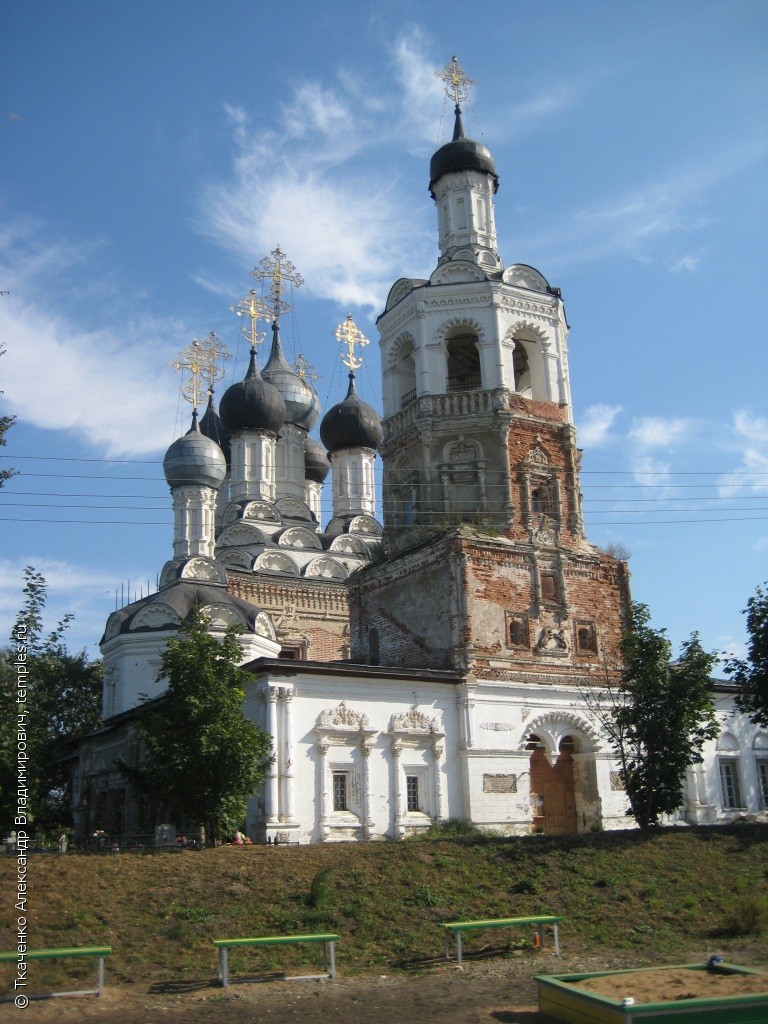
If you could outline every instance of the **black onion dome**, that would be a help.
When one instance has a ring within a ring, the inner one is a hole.
[[[376,449],[383,438],[383,432],[379,415],[373,408],[362,401],[356,393],[354,373],[350,372],[349,376],[350,382],[347,395],[344,400],[330,409],[323,418],[320,428],[322,442],[330,453],[347,448],[364,448]]]
[[[199,422],[200,430],[204,435],[218,444],[224,454],[227,466],[231,466],[231,447],[229,441],[229,434],[215,410],[213,400],[213,392],[210,390],[207,408]]]
[[[218,489],[226,476],[226,463],[221,447],[200,431],[196,409],[193,413],[192,426],[187,433],[173,442],[166,452],[163,463],[163,470],[169,487],[173,488],[183,486],[205,486]]]
[[[310,430],[316,424],[320,410],[320,404],[318,396],[310,384],[291,369],[284,356],[281,344],[278,321],[272,323],[273,339],[269,358],[261,373],[262,379],[272,384],[280,393],[286,405],[286,421]]]
[[[447,174],[471,170],[490,175],[494,180],[494,193],[498,187],[498,177],[494,160],[488,147],[465,137],[461,115],[461,108],[457,105],[455,109],[456,116],[453,140],[444,145],[433,154],[430,164],[430,192],[434,199],[434,186],[440,178]]]
[[[305,442],[305,455],[304,459],[305,471],[305,479],[319,483],[323,483],[327,476],[330,470],[330,462],[327,457],[325,449],[321,444],[312,438],[308,437]]]
[[[249,367],[244,380],[231,386],[224,394],[221,400],[219,414],[224,427],[231,434],[244,430],[264,430],[277,433],[285,421],[286,411],[285,403],[279,392],[273,385],[262,379],[256,361],[256,350],[252,347]]]

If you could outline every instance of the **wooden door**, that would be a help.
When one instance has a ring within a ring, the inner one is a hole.
[[[577,821],[572,758],[570,750],[563,750],[554,766],[550,765],[542,747],[537,747],[533,752],[531,758],[531,793],[534,829],[543,829],[545,834],[560,835],[577,832]]]

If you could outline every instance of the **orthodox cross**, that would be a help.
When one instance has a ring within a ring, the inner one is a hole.
[[[204,375],[205,359],[203,344],[200,340],[194,339],[191,344],[184,348],[172,365],[173,369],[182,373],[182,382],[180,389],[182,397],[191,403],[194,409],[198,407],[201,395],[201,379]],[[188,374],[188,380],[184,381],[184,373]]]
[[[314,368],[305,358],[302,353],[296,357],[293,367],[297,375],[303,380],[308,380],[313,382],[321,379],[321,376],[316,372]]]
[[[269,311],[267,306],[257,295],[254,289],[250,289],[249,293],[234,306],[230,307],[231,311],[241,318],[247,317],[250,322],[243,325],[242,330],[242,336],[249,344],[252,351],[265,340],[265,334],[258,333],[258,320],[266,319]]]
[[[435,76],[442,80],[445,84],[445,92],[448,98],[452,100],[457,107],[466,102],[469,96],[469,88],[477,84],[474,80],[470,79],[458,62],[458,58],[454,55],[448,65],[440,71],[434,72]]]
[[[303,283],[303,279],[278,245],[270,254],[262,259],[259,265],[251,271],[251,275],[258,281],[271,280],[269,297],[264,300],[264,304],[271,312],[273,320],[278,320],[280,315],[289,311],[292,307],[283,298],[286,282],[296,287],[300,287]]]
[[[346,346],[348,351],[342,355],[342,361],[352,372],[362,366],[362,359],[356,357],[354,351],[356,346],[363,347],[369,345],[369,340],[364,336],[355,323],[350,313],[343,323],[338,326],[334,334],[342,346]]]
[[[205,340],[199,344],[203,360],[203,367],[201,371],[202,376],[207,383],[208,392],[213,392],[215,383],[223,378],[224,374],[223,362],[231,358],[231,354],[220,340],[214,331],[211,331]]]

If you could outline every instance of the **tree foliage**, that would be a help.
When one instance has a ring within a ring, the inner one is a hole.
[[[7,444],[5,436],[9,428],[15,423],[16,416],[0,416],[0,447],[4,447]],[[18,473],[13,469],[0,469],[0,487],[2,487],[5,481]],[[5,349],[0,345],[0,355],[5,354]]]
[[[741,688],[736,698],[737,708],[749,715],[753,722],[764,727],[768,727],[768,582],[762,587],[758,586],[754,595],[749,599],[745,610],[747,630],[749,635],[746,659],[729,659],[726,663],[726,671]]]
[[[586,695],[589,706],[594,711],[608,735],[620,766],[620,773],[633,816],[643,830],[658,824],[662,816],[673,812],[683,804],[685,775],[688,767],[702,761],[703,744],[718,735],[710,676],[716,657],[703,649],[695,632],[684,645],[679,658],[671,662],[672,647],[664,631],[650,628],[650,612],[646,605],[634,603],[623,631],[621,645],[624,667],[621,683]]]
[[[89,661],[86,652],[70,653],[65,641],[65,632],[73,616],[67,614],[46,637],[43,629],[48,582],[31,566],[24,570],[24,604],[16,617],[11,635],[11,645],[0,652],[0,812],[4,822],[12,815],[16,796],[16,659],[20,647],[25,648],[27,672],[26,682],[28,717],[26,721],[30,818],[38,831],[49,832],[71,825],[71,776],[64,759],[71,754],[71,739],[100,725],[103,674],[101,661]]]
[[[221,641],[207,633],[208,621],[197,607],[168,643],[164,653],[159,678],[168,682],[168,688],[160,702],[152,702],[138,727],[147,759],[138,777],[142,787],[165,805],[178,822],[203,824],[212,840],[236,830],[244,819],[248,799],[263,782],[272,759],[271,740],[268,734],[246,719],[243,713],[244,687],[249,675],[237,667],[241,655],[236,629],[228,629]]]

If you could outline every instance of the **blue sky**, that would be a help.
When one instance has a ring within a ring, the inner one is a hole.
[[[225,384],[245,371],[238,321],[228,309],[251,288],[250,269],[279,243],[305,279],[283,328],[289,358],[302,351],[322,376],[316,385],[325,409],[343,396],[345,379],[332,331],[349,311],[372,341],[358,382],[366,400],[379,405],[376,319],[390,285],[400,276],[428,276],[437,256],[436,215],[427,191],[429,157],[452,125],[435,72],[456,53],[476,85],[464,120],[469,134],[491,146],[501,176],[495,215],[503,260],[532,264],[563,291],[570,329],[570,365],[588,533],[596,544],[624,543],[630,550],[633,592],[677,644],[698,629],[707,648],[743,651],[745,601],[768,576],[767,233],[768,6],[763,2],[494,2],[268,3],[137,0],[127,4],[6,0],[0,8],[0,290],[2,411],[18,415],[0,464],[22,470],[0,493],[0,637],[6,636],[21,601],[22,568],[31,563],[50,580],[50,618],[74,611],[71,645],[93,655],[116,593],[152,583],[171,551],[170,501],[160,465],[165,449],[189,422],[171,363],[183,347],[214,329],[234,353]]]

